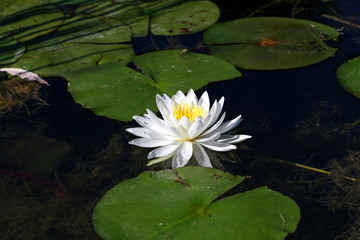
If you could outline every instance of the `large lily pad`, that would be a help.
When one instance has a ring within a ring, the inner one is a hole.
[[[43,45],[35,45],[30,49],[29,53],[24,56],[16,63],[11,66],[35,72],[43,76],[59,76],[66,77],[74,71],[78,71],[87,67],[108,62],[115,62],[119,65],[125,65],[129,63],[135,55],[131,45],[123,44],[95,44],[73,43],[58,45],[51,45],[47,47],[43,47]]]
[[[292,200],[266,187],[254,189],[247,192],[216,200],[221,195],[241,182],[244,178],[210,168],[192,167],[186,167],[173,170],[164,170],[156,172],[144,172],[136,178],[123,181],[107,192],[97,204],[93,213],[93,222],[96,232],[104,239],[158,239],[211,239],[215,240],[232,239],[243,239],[252,240],[265,239],[269,240],[284,239],[288,233],[294,232],[300,217],[299,208]]]
[[[360,56],[358,56],[344,63],[337,69],[336,74],[339,82],[343,87],[344,89],[352,94],[358,98],[360,98]]]
[[[26,50],[25,46],[21,43],[10,37],[0,36],[0,65],[5,64],[9,64],[14,62],[18,59],[24,54]]]
[[[112,24],[123,24],[129,26],[132,32],[132,37],[142,37],[146,36],[148,32],[149,22],[149,16],[142,13],[141,5],[145,5],[142,2],[134,0],[129,0],[125,1],[103,1],[92,4],[82,6],[78,8],[76,12],[87,16],[98,17],[107,21]]]
[[[199,54],[177,50],[165,50],[145,54],[135,57],[134,61],[144,74],[140,73],[129,68],[115,63],[102,64],[67,74],[70,85],[69,89],[76,102],[80,103],[86,107],[92,109],[96,114],[124,121],[132,120],[132,116],[143,114],[146,108],[156,111],[155,95],[166,93],[172,96],[177,90],[187,91],[191,88],[196,90],[211,82],[235,78],[242,75],[233,66],[220,59],[204,54]]]
[[[151,31],[154,35],[178,35],[191,34],[205,29],[214,24],[218,19],[220,15],[220,12],[217,6],[213,3],[209,1],[189,1],[176,6],[158,11],[152,16],[150,25]]]
[[[109,19],[97,17],[89,17],[82,15],[78,15],[70,19],[66,20],[59,30],[55,35],[51,36],[52,39],[61,42],[73,42],[96,43],[116,43],[127,42],[131,41],[131,35],[132,33],[130,27],[120,22]]]
[[[48,33],[57,28],[63,21],[64,16],[61,10],[57,6],[34,0],[1,0],[0,17],[0,34],[11,36],[16,39],[23,42]]]
[[[294,68],[305,66],[319,62],[333,55],[337,49],[328,46],[322,41],[335,39],[339,33],[334,29],[328,26],[315,22],[304,20],[286,18],[270,17],[258,17],[241,19],[216,24],[209,28],[204,34],[204,40],[206,44],[213,44],[213,46],[209,46],[210,53],[215,56],[219,57],[241,68],[265,70]]]

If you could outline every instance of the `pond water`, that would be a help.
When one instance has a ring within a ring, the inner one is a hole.
[[[355,207],[359,206],[358,192],[352,190],[357,187],[356,182],[341,179],[357,158],[357,154],[360,150],[359,126],[349,129],[349,125],[360,118],[360,101],[344,90],[337,81],[335,70],[345,61],[360,55],[360,25],[352,26],[327,16],[337,16],[341,19],[360,24],[356,0],[336,1],[283,1],[248,3],[244,1],[214,1],[222,11],[220,22],[248,16],[276,16],[291,17],[294,12],[296,17],[304,18],[326,24],[342,30],[338,42],[331,42],[330,45],[339,48],[334,57],[310,66],[287,70],[261,71],[241,69],[243,76],[237,79],[209,84],[195,92],[199,95],[204,91],[208,91],[211,102],[225,96],[224,110],[229,120],[241,114],[244,119],[240,126],[241,133],[252,135],[239,150],[222,155],[224,168],[231,173],[250,177],[239,191],[265,185],[294,199],[301,209],[302,218],[296,232],[286,239],[333,239],[344,234],[343,239],[359,239],[360,222]],[[15,109],[0,116],[1,137],[0,144],[3,156],[16,159],[16,167],[5,163],[0,172],[0,211],[0,239],[99,239],[91,225],[91,211],[99,198],[119,181],[133,177],[148,169],[146,156],[149,151],[128,145],[133,136],[125,132],[125,128],[137,126],[135,122],[122,122],[99,116],[75,103],[67,88],[67,80],[57,77],[47,77],[50,87],[41,87],[40,96],[42,100],[30,100],[21,108]],[[197,49],[200,53],[207,50],[201,46],[202,34],[197,33],[189,36],[167,37],[149,36],[133,40],[136,55],[160,49],[177,48]],[[30,158],[60,158],[51,175],[37,179],[32,173],[43,170],[30,168],[35,165]],[[290,164],[298,163],[335,172],[334,177]],[[353,175],[359,172],[350,171]],[[349,177],[360,178],[356,175]]]

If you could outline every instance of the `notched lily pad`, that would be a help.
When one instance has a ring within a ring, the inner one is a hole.
[[[334,29],[328,26],[315,22],[304,20],[286,18],[270,17],[256,17],[252,18],[239,19],[227,22],[218,23],[209,28],[204,34],[204,42],[209,45],[210,54],[223,59],[241,68],[262,70],[285,69],[307,66],[324,60],[329,57],[333,56],[337,49],[326,45],[323,41],[336,39],[339,33]]]
[[[2,36],[0,34],[0,65],[5,64],[9,64],[14,62],[18,59],[24,54],[26,50],[25,46],[21,43],[10,37]]]
[[[51,45],[46,47],[43,45],[34,45],[26,55],[21,58],[18,62],[12,65],[12,67],[16,67],[32,71],[44,76],[59,76],[66,77],[73,72],[95,65],[110,62],[115,62],[119,65],[126,65],[131,61],[135,54],[132,45],[124,44],[95,44],[73,43],[67,43],[69,44],[57,45]]]
[[[218,19],[220,15],[220,12],[217,6],[213,3],[209,1],[188,1],[177,6],[158,11],[152,16],[150,24],[151,32],[155,35],[181,35],[190,34],[201,31],[207,28],[215,23]]]
[[[64,16],[61,10],[55,5],[45,3],[34,0],[1,0],[0,17],[0,34],[10,36],[22,42],[29,40],[48,33],[54,30],[61,25],[64,19]]]
[[[143,37],[147,35],[149,26],[149,16],[142,13],[141,7],[144,3],[137,1],[129,1],[103,1],[97,2],[93,4],[85,5],[78,8],[76,12],[87,16],[97,17],[107,21],[112,24],[121,24],[126,25],[131,28],[132,33],[132,37]]]
[[[360,56],[358,56],[344,63],[337,69],[336,74],[339,82],[343,87],[344,89],[352,94],[358,98],[360,98]]]
[[[59,30],[55,35],[51,36],[52,39],[57,40],[61,42],[72,42],[95,43],[112,43],[131,42],[131,31],[130,27],[118,21],[113,21],[112,19],[108,19],[99,17],[90,17],[83,15],[78,15],[70,19],[66,20]]]
[[[146,108],[157,111],[155,100],[156,94],[161,94],[165,93],[172,95],[179,90],[186,92],[191,88],[195,90],[200,88],[211,82],[232,79],[241,76],[241,73],[236,70],[234,66],[218,58],[204,54],[198,54],[189,52],[182,50],[163,50],[134,57],[134,62],[138,67],[142,73],[136,71],[130,68],[114,63],[101,64],[66,74],[70,84],[69,90],[76,101],[84,106],[93,110],[96,114],[112,118],[123,121],[128,121],[132,120],[132,116],[142,114]]]
[[[153,52],[135,57],[134,62],[144,73],[152,78],[157,84],[158,88],[171,95],[175,94],[178,90],[187,91],[191,88],[195,90],[200,88],[211,82],[236,78],[241,76],[240,72],[236,70],[233,66],[218,58],[204,54],[193,53],[185,50],[166,50]]]
[[[252,240],[265,239],[269,240],[284,239],[288,233],[294,232],[300,217],[299,209],[295,202],[284,196],[265,187],[254,189],[247,192],[220,199],[217,198],[241,182],[244,178],[210,168],[194,167],[186,167],[173,170],[165,170],[154,172],[144,172],[136,178],[123,181],[107,192],[98,202],[93,212],[93,222],[96,232],[104,239],[167,239],[171,238],[183,240],[210,238],[214,240],[233,239],[243,239]]]

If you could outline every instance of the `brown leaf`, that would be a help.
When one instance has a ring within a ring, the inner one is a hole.
[[[18,76],[23,79],[26,78],[31,81],[37,81],[42,84],[49,85],[45,80],[39,77],[36,73],[30,72],[30,71],[19,68],[0,68],[0,71],[4,71],[11,75],[16,76]]]

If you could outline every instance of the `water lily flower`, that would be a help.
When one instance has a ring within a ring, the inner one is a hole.
[[[211,108],[208,94],[205,90],[199,100],[192,89],[185,95],[182,91],[178,91],[171,99],[165,93],[162,98],[160,95],[156,95],[156,102],[163,119],[159,118],[150,110],[146,109],[147,113],[142,116],[134,116],[133,119],[142,127],[128,128],[126,130],[136,136],[140,137],[128,142],[134,145],[147,148],[157,147],[148,154],[148,159],[153,159],[147,164],[150,165],[172,158],[172,168],[184,167],[189,161],[193,154],[199,165],[205,167],[212,167],[209,157],[204,148],[216,151],[224,152],[236,149],[234,143],[238,143],[252,137],[248,135],[230,135],[225,133],[236,127],[242,120],[241,115],[230,121],[224,122],[225,117],[225,113],[218,119],[224,104],[224,96],[218,102],[216,99]]]

